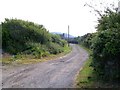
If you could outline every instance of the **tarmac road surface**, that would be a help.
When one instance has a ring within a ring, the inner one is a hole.
[[[24,65],[19,67],[13,68],[7,68],[7,69],[3,67],[2,70],[2,87],[5,88],[74,88],[75,78],[80,69],[84,65],[85,59],[86,61],[88,57],[88,53],[83,49],[77,45],[73,44],[71,44],[72,50],[72,52],[65,56],[61,57],[56,60],[52,60],[45,62],[29,65]]]

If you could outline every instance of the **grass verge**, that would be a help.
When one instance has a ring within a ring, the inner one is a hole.
[[[79,46],[86,50],[89,54],[89,58],[88,59],[85,63],[82,69],[79,73],[76,80],[76,87],[79,88],[86,88],[87,86],[87,88],[92,86],[93,84],[93,80],[90,79],[93,77],[93,68],[90,66],[92,61],[92,57],[90,56],[91,52],[90,50],[81,45]]]
[[[48,56],[38,59],[37,58],[33,58],[33,56],[29,55],[19,55],[15,56],[7,55],[7,57],[2,57],[2,65],[6,65],[15,64],[31,64],[35,63],[42,62],[50,60],[54,60],[67,54],[71,52],[72,48],[70,47],[65,46],[64,48],[64,52],[57,54],[56,55],[52,54]]]
[[[80,71],[76,79],[76,88],[120,88],[120,83],[109,82],[107,81],[102,81],[98,80],[94,72],[93,67],[91,67],[92,57],[91,55],[90,55],[88,59],[85,63],[82,70]],[[91,54],[91,50],[90,51],[87,47],[86,49],[85,47],[80,45],[80,47],[84,48],[87,52],[88,51],[89,54]]]

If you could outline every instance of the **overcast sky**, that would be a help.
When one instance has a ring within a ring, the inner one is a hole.
[[[51,32],[58,32],[67,33],[67,27],[69,24],[70,28],[70,34],[75,36],[79,36],[83,35],[87,33],[95,32],[95,29],[97,18],[93,12],[91,14],[90,11],[93,10],[89,7],[84,7],[84,5],[86,2],[88,3],[92,2],[92,4],[96,4],[98,10],[102,8],[103,8],[104,5],[100,6],[98,6],[100,2],[104,2],[103,4],[107,3],[111,3],[115,2],[116,7],[117,5],[118,0],[0,0],[0,12],[1,10],[0,18],[0,22],[3,22],[4,20],[4,18],[14,18],[31,21],[36,23],[41,24],[45,26],[45,28]]]

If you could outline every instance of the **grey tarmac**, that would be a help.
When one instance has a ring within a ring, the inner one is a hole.
[[[84,63],[87,59],[88,57],[88,53],[82,48],[77,45],[73,44],[71,44],[72,49],[71,53],[68,54],[62,57],[57,58],[56,60],[52,60],[45,62],[34,64],[20,66],[12,68],[7,68],[3,67],[2,70],[2,87],[5,88],[73,88],[74,86],[76,76],[80,69],[81,68],[83,67]]]

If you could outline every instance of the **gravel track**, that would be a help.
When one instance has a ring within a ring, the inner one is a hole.
[[[75,79],[75,78],[77,74],[80,69],[84,65],[85,59],[86,61],[88,57],[88,53],[83,49],[77,45],[73,44],[71,44],[72,50],[72,52],[65,56],[58,58],[58,59],[45,62],[35,64],[19,66],[17,67],[7,68],[3,67],[2,70],[2,87],[5,88],[72,88],[74,87]]]

